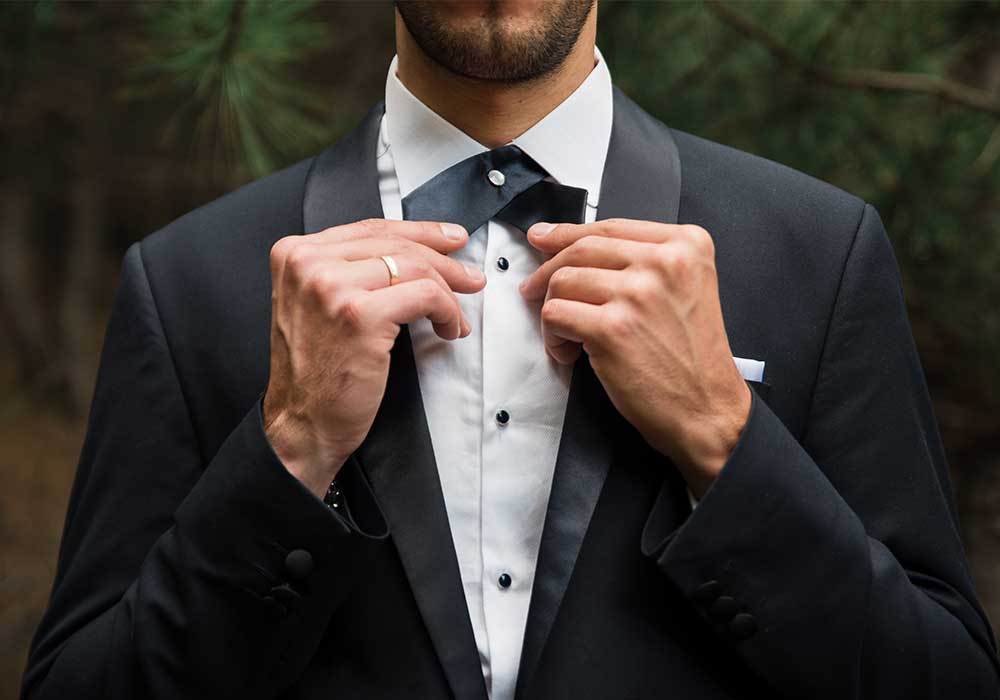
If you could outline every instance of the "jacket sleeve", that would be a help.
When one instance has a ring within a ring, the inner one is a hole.
[[[946,465],[920,364],[908,323],[897,267],[883,225],[875,209],[866,205],[843,272],[829,326],[804,435],[797,442],[766,403],[755,394],[748,423],[726,466],[688,519],[673,531],[656,504],[643,530],[643,550],[747,664],[785,698],[995,700],[1000,692],[994,636],[975,596],[960,539]]]
[[[123,698],[275,697],[307,664],[332,614],[364,571],[369,554],[388,528],[354,459],[341,472],[354,516],[348,518],[328,508],[285,469],[273,451],[263,430],[260,395],[212,458],[203,460],[144,269],[139,242],[124,255],[120,280],[107,329],[86,434],[69,503],[53,591],[30,652],[22,693],[24,700]]]

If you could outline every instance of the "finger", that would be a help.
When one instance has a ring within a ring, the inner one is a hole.
[[[461,311],[453,297],[445,293],[441,286],[429,279],[423,278],[385,287],[359,295],[356,301],[360,313],[363,317],[390,321],[400,325],[412,322],[425,317],[430,320],[436,333],[445,340],[454,340],[462,335],[462,316]]]
[[[284,273],[293,249],[300,245],[304,237],[300,235],[286,235],[274,242],[270,250],[269,258],[270,264],[272,289],[276,290],[281,288]]]
[[[562,267],[552,275],[546,292],[545,303],[554,298],[574,300],[590,304],[602,304],[614,298],[616,290],[622,285],[624,273],[622,271],[597,268],[575,267]],[[582,344],[574,340],[568,340],[557,335],[543,324],[542,330],[543,342],[548,353],[560,364],[573,364],[582,352]]]
[[[421,259],[433,266],[453,291],[461,293],[472,293],[480,291],[486,283],[485,275],[477,266],[464,264],[459,261],[442,254],[424,245],[400,238],[380,238],[376,239],[358,239],[340,242],[318,243],[311,244],[310,249],[315,254],[326,254],[343,260],[354,261],[376,258],[387,254],[396,257],[408,256]]]
[[[557,361],[565,363],[575,360],[579,353],[570,347],[566,347],[568,343],[582,344],[596,340],[600,332],[604,311],[602,306],[573,300],[555,298],[545,302],[541,311],[543,334],[546,347]]]
[[[421,221],[405,221],[382,219],[367,219],[361,221],[329,228],[317,233],[285,236],[275,242],[271,249],[270,262],[273,288],[279,288],[286,268],[292,257],[292,251],[305,246],[307,250],[317,243],[332,243],[366,239],[405,239],[418,243],[441,253],[449,253],[464,247],[468,240],[468,235],[464,228],[456,224]]]
[[[563,341],[555,345],[546,345],[545,348],[547,353],[560,364],[567,365],[573,364],[578,359],[582,352],[582,344],[571,341]]]
[[[672,237],[685,234],[681,231],[686,226],[639,220],[617,218],[602,220],[587,224],[573,224],[569,223],[555,224],[540,222],[530,227],[527,233],[529,242],[538,249],[551,253],[555,253],[571,245],[582,238],[593,235],[604,237],[655,243],[667,241]]]
[[[538,300],[544,297],[550,278],[556,270],[566,266],[599,268],[615,270],[624,269],[630,265],[632,260],[642,259],[638,256],[647,252],[646,247],[652,244],[594,236],[587,236],[559,252],[544,263],[521,283],[520,290],[523,297],[528,300]]]
[[[609,270],[601,268],[566,266],[555,271],[550,278],[545,295],[546,300],[553,298],[564,298],[592,304],[603,304],[614,298],[624,283],[626,273],[620,270]]]
[[[380,257],[342,263],[344,279],[346,284],[369,291],[373,291],[393,284],[387,264]],[[455,304],[461,308],[455,293],[434,267],[423,258],[406,255],[391,256],[396,263],[398,274],[397,284],[426,278],[433,280],[454,300]],[[465,335],[470,327],[464,313],[460,311],[462,318],[461,334]]]
[[[367,219],[362,221],[330,228],[308,236],[318,242],[342,242],[365,239],[403,238],[426,246],[441,253],[449,253],[464,247],[468,240],[468,232],[459,224],[425,221],[408,221],[385,219]]]
[[[370,291],[389,286],[392,282],[388,266],[380,257],[374,257],[340,263],[344,270],[345,280],[355,287]],[[424,257],[396,254],[389,256],[395,261],[398,272],[397,284],[423,278],[429,278],[439,282],[447,292],[453,293],[450,287],[437,270]]]

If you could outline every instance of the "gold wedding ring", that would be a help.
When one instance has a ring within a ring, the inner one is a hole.
[[[398,266],[394,258],[388,255],[379,256],[386,266],[390,276],[389,287],[399,282],[399,271]]]

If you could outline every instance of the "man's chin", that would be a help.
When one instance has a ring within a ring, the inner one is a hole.
[[[565,0],[561,2],[534,0],[507,0],[496,2],[483,1],[463,2],[431,2],[397,1],[397,9],[410,35],[426,55],[452,73],[473,79],[502,82],[529,82],[552,72],[564,62],[578,39],[592,7],[590,0]]]

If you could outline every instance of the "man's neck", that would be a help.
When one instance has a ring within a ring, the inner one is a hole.
[[[396,17],[396,37],[398,61],[397,76],[409,91],[436,113],[480,143],[494,149],[508,143],[526,131],[561,103],[583,83],[595,65],[594,50],[596,38],[596,22],[593,16],[586,24],[574,48],[566,60],[557,70],[534,81],[512,84],[467,78],[456,74],[439,65],[424,53],[414,40],[397,12]]]

